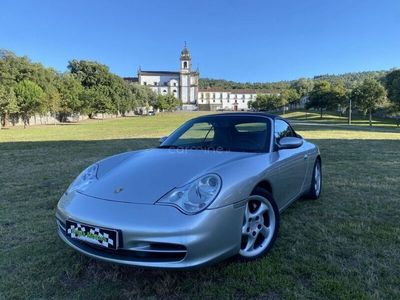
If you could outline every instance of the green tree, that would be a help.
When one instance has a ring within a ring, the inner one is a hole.
[[[301,97],[297,90],[292,88],[291,88],[283,90],[280,94],[281,96],[281,97],[285,103],[297,103],[299,102]]]
[[[313,90],[310,92],[309,97],[309,101],[306,105],[306,108],[314,108],[319,110],[321,119],[322,119],[323,115],[323,110],[328,108],[329,106],[330,108],[331,93],[330,95],[331,89],[331,84],[327,81],[319,81],[314,84]]]
[[[387,90],[387,94],[388,98],[390,101],[394,106],[396,111],[400,113],[400,69],[398,70],[394,70],[388,73],[385,78],[384,82]]]
[[[312,90],[314,85],[312,80],[303,78],[301,78],[297,80],[291,85],[292,88],[296,90],[299,95],[300,99],[301,98],[308,95]]]
[[[0,86],[0,107],[1,127],[3,128],[7,128],[8,126],[8,120],[10,115],[18,113],[18,107],[15,95],[13,88],[8,88],[1,85]]]
[[[155,106],[157,105],[157,101],[158,95],[154,92],[147,86],[140,85],[136,84],[129,84],[131,91],[134,96],[135,102],[137,107],[145,107],[147,111],[148,110],[150,106],[150,105]]]
[[[337,81],[336,83],[332,84],[331,83],[330,98],[328,108],[335,109],[340,108],[341,112],[342,113],[348,106],[348,91],[342,81]]]
[[[60,109],[61,100],[61,96],[59,92],[59,91],[55,85],[51,85],[47,87],[47,90],[44,99],[45,102],[43,108],[43,113],[49,113],[55,118]]]
[[[362,84],[359,85],[354,88],[351,94],[352,101],[356,104],[357,108],[358,108],[365,113],[369,112],[369,125],[372,126],[372,111],[373,111],[385,102],[386,92],[384,88],[377,80],[373,79],[365,79]]]
[[[109,68],[102,64],[96,62],[83,60],[73,60],[69,62],[67,67],[70,71],[72,75],[73,73],[81,83],[84,88],[90,88],[102,85],[107,85],[107,82],[109,74]]]
[[[309,101],[306,105],[306,108],[314,108],[320,110],[320,118],[324,117],[323,116],[323,110],[330,109],[335,110],[339,108],[343,108],[347,107],[347,91],[345,87],[342,82],[339,80],[332,84],[327,81],[320,81],[316,82],[312,90],[309,95]]]
[[[276,110],[282,107],[287,104],[286,99],[280,95],[274,94],[258,94],[255,100],[249,102],[249,108],[260,111],[271,111]]]
[[[89,89],[85,89],[82,94],[82,100],[84,104],[84,112],[90,117],[88,118],[93,118],[95,114],[102,113],[102,114],[107,113],[115,113],[115,107],[111,100],[109,93],[108,95],[109,90],[103,86],[98,87],[94,87]]]
[[[68,116],[74,114],[79,113],[84,110],[83,102],[81,98],[82,98],[82,94],[84,90],[79,80],[76,79],[74,75],[69,73],[64,73],[60,78],[58,85],[58,90],[60,95],[59,114],[59,121],[65,122]]]
[[[33,113],[37,113],[42,111],[44,95],[42,88],[35,83],[29,80],[22,80],[16,85],[15,92],[16,97],[19,110],[24,124],[24,129],[29,123],[29,119]]]
[[[181,104],[180,100],[175,97],[175,96],[171,94],[168,94],[164,95],[158,95],[155,102],[153,103],[152,104],[153,107],[162,111],[170,111],[175,110],[178,106],[182,105]]]

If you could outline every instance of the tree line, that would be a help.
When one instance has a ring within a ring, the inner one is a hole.
[[[174,110],[182,103],[172,95],[156,95],[149,87],[127,82],[117,75],[112,73],[107,66],[96,62],[83,60],[73,60],[69,61],[66,72],[61,73],[51,68],[47,68],[39,63],[33,63],[28,57],[20,57],[7,50],[0,50],[0,115],[2,127],[7,127],[9,121],[16,122],[21,119],[27,126],[31,117],[36,114],[43,115],[51,114],[55,118],[62,122],[66,121],[69,117],[84,114],[91,118],[100,113],[115,114],[123,117],[129,112],[151,107],[161,110]],[[199,81],[200,88],[243,89],[265,89],[272,90],[271,94],[258,95],[255,101],[249,102],[249,107],[256,110],[275,110],[290,104],[297,104],[303,99],[307,99],[306,107],[318,109],[322,115],[325,110],[337,109],[344,112],[355,108],[371,116],[372,112],[378,109],[383,109],[390,113],[398,113],[400,109],[400,70],[350,73],[340,75],[319,75],[311,79],[301,78],[297,80],[267,83],[241,83],[230,81],[205,78]]]
[[[325,80],[333,84],[340,82],[343,83],[346,88],[351,88],[360,83],[365,79],[370,78],[381,80],[389,71],[365,71],[363,72],[353,72],[336,75],[332,74],[317,75],[312,78],[301,78],[296,80],[271,82],[237,82],[220,79],[202,78],[199,81],[199,88],[204,89],[210,88],[233,89],[265,89],[273,91],[279,91],[287,89],[296,84],[302,84],[306,81],[318,81]]]
[[[128,112],[151,106],[156,109],[167,110],[173,109],[180,104],[176,98],[171,95],[158,96],[147,87],[127,82],[120,77],[110,72],[108,67],[97,62],[82,60],[71,60],[68,64],[66,72],[60,73],[51,68],[47,68],[40,64],[31,62],[28,57],[19,57],[7,50],[0,50],[0,116],[3,127],[7,127],[9,122],[17,122],[20,118],[26,127],[29,123],[30,117],[36,114],[45,115],[49,113],[63,123],[68,117],[81,114],[87,115],[91,118],[97,114],[102,113],[114,114],[124,116]]]
[[[291,84],[275,93],[257,95],[256,99],[249,103],[249,108],[256,110],[264,110],[268,111],[275,110],[284,107],[289,104],[298,104],[302,99],[306,100],[304,105],[308,109],[313,108],[320,111],[320,116],[322,119],[324,110],[337,110],[342,113],[349,112],[349,122],[351,122],[351,113],[352,109],[356,109],[362,113],[369,115],[369,121],[372,126],[372,113],[379,109],[383,110],[387,113],[392,114],[398,114],[400,111],[400,70],[392,70],[388,72],[366,72],[361,75],[355,76],[350,76],[348,73],[345,78],[352,79],[345,81],[341,76],[322,76],[315,79],[300,79],[292,82]]]

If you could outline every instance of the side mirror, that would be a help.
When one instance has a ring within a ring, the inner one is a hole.
[[[284,137],[280,139],[278,145],[280,150],[281,149],[292,149],[300,147],[303,143],[303,139],[302,138],[294,137]]]
[[[163,136],[165,137],[161,137],[159,140],[160,145],[169,137],[167,136]]]

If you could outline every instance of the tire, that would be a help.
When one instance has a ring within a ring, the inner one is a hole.
[[[243,221],[241,246],[239,252],[239,258],[243,261],[252,261],[267,254],[272,247],[277,237],[279,230],[279,225],[280,219],[279,210],[271,194],[267,191],[261,188],[256,188],[253,193],[247,200]]]
[[[322,188],[322,170],[321,165],[322,167],[321,161],[318,157],[314,165],[311,183],[309,191],[307,194],[307,198],[314,199],[314,200],[319,198],[321,194]]]

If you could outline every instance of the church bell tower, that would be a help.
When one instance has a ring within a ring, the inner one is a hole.
[[[192,103],[190,95],[191,79],[191,72],[192,66],[191,57],[185,41],[184,49],[181,51],[180,62],[180,92],[181,100],[183,104],[188,104]]]

